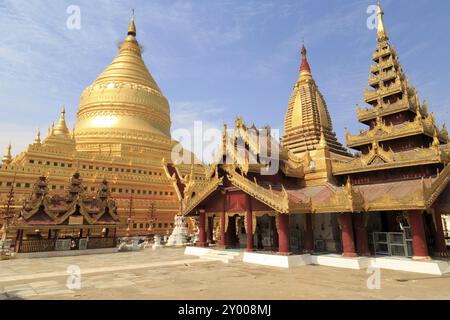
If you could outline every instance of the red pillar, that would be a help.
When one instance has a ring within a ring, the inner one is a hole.
[[[307,254],[309,253],[313,253],[314,249],[314,241],[313,230],[312,219],[312,215],[311,213],[307,213],[306,215],[305,213],[305,219],[304,240],[304,244],[303,253]]]
[[[253,230],[252,211],[250,210],[246,212],[246,232],[247,230],[246,236],[246,240],[247,244],[246,245],[246,251],[254,251],[253,236]]]
[[[253,218],[251,202],[251,198],[248,194],[246,198],[247,203],[246,220],[246,251],[250,252],[254,251],[254,247],[253,226]]]
[[[434,205],[434,210],[433,215],[435,226],[434,231],[435,253],[437,256],[444,257],[449,257],[449,255],[446,244],[445,240],[443,227],[440,206],[437,204]]]
[[[368,216],[364,213],[358,213],[353,215],[354,221],[356,241],[356,247],[358,255],[363,256],[371,256],[368,242],[367,223]]]
[[[206,220],[206,214],[204,210],[200,210],[199,213],[199,239],[197,243],[197,246],[200,247],[206,247],[206,232],[205,227],[206,223],[205,218]]]
[[[352,214],[350,213],[339,214],[339,223],[342,234],[343,256],[346,257],[356,257],[357,255],[355,248],[354,239],[353,225],[352,220]]]
[[[289,216],[286,214],[278,214],[278,224],[279,222],[278,230],[279,254],[284,255],[289,255],[290,253],[289,229]]]
[[[207,231],[207,242],[208,244],[212,244],[214,243],[213,238],[213,227],[214,219],[213,217],[209,217],[207,218],[208,224]]]
[[[408,220],[412,235],[413,239],[413,259],[423,259],[427,260],[430,259],[427,245],[425,232],[423,218],[423,211],[412,211],[408,213]]]
[[[225,212],[221,212],[220,221],[220,223],[221,237],[219,246],[223,248],[227,247],[226,246],[226,238],[225,225],[225,221],[226,217],[225,216]]]

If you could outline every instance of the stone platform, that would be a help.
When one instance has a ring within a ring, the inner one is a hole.
[[[76,256],[85,255],[100,254],[104,254],[118,252],[118,248],[105,248],[103,249],[94,249],[78,250],[56,251],[41,252],[29,253],[15,253],[14,258],[38,258],[57,257]]]
[[[397,257],[358,257],[350,258],[335,254],[312,255],[308,254],[300,255],[283,255],[252,252],[244,252],[242,255],[242,261],[246,263],[273,267],[282,268],[291,268],[309,265],[316,265],[339,268],[358,270],[370,268],[376,268],[400,271],[411,272],[434,275],[442,275],[450,273],[450,262],[442,260],[420,261],[407,258]],[[233,251],[220,250],[209,248],[187,247],[185,250],[185,255],[191,255],[200,257],[204,259],[210,258],[223,261],[220,256],[225,257],[227,252],[232,255]]]

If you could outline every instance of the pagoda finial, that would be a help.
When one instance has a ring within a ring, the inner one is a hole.
[[[134,15],[134,9],[132,9],[132,16],[131,20],[129,24],[128,31],[128,35],[130,35],[136,37],[136,28],[134,20],[135,13]]]
[[[38,129],[36,137],[34,141],[35,144],[41,144],[41,136],[40,129]]]
[[[53,126],[52,130],[52,134],[57,135],[70,135],[65,119],[65,112],[66,114],[65,106],[63,106],[61,110],[60,117],[57,123]]]
[[[425,114],[428,114],[427,104],[426,100],[423,100],[422,106],[422,110],[423,110]]]
[[[449,140],[448,133],[448,131],[446,127],[446,123],[444,122],[442,127],[441,134],[445,137],[447,141]]]
[[[302,56],[302,61],[300,69],[300,73],[303,74],[307,73],[310,74],[311,72],[311,71],[307,58],[307,51],[303,43],[301,52]]]
[[[12,161],[12,159],[11,150],[12,146],[10,142],[7,148],[7,150],[2,160],[3,164],[9,165]]]
[[[384,17],[384,12],[381,6],[381,4],[382,3],[378,2],[378,8],[377,12],[378,22],[377,26],[378,42],[383,42],[388,40],[389,39],[387,35],[384,23],[383,15]]]

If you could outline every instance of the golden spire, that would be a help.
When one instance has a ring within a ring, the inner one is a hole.
[[[283,146],[295,154],[299,154],[309,150],[313,150],[327,146],[332,152],[343,155],[347,155],[345,148],[338,142],[334,132],[330,115],[324,98],[320,92],[313,78],[307,56],[307,50],[303,44],[301,51],[302,59],[298,79],[294,86],[292,93],[289,99],[284,125],[284,135],[282,141]]]
[[[36,136],[36,137],[34,141],[34,144],[41,144],[41,134],[39,128]]]
[[[136,37],[136,28],[134,20],[134,8],[132,11],[132,16],[131,20],[129,24],[128,31],[128,35],[130,35]]]
[[[311,69],[308,62],[307,57],[307,51],[304,45],[302,45],[302,49],[301,51],[302,57],[302,61],[300,69],[300,73],[304,73],[311,74]]]
[[[3,160],[3,164],[9,165],[12,161],[11,148],[11,144],[10,142],[7,148],[7,150],[4,156],[3,157],[2,162]]]
[[[378,2],[378,8],[377,12],[378,22],[377,26],[378,42],[383,42],[388,40],[389,39],[386,32],[384,24],[383,15],[384,17],[384,12],[381,6],[380,2]]]
[[[61,111],[60,118],[52,130],[54,135],[70,135],[65,119],[65,106],[63,106]]]

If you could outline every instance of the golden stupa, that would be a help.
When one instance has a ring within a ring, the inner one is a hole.
[[[16,209],[19,209],[25,198],[29,196],[34,184],[39,176],[48,176],[50,193],[63,195],[66,191],[69,179],[75,171],[80,173],[85,191],[94,195],[102,180],[106,178],[110,184],[112,196],[116,201],[123,228],[119,231],[119,235],[145,235],[150,233],[167,234],[173,226],[174,217],[180,210],[180,203],[173,186],[173,182],[166,174],[161,163],[163,159],[171,159],[172,148],[176,147],[177,152],[183,152],[193,159],[193,154],[185,150],[171,139],[170,131],[171,125],[169,104],[142,59],[140,46],[136,38],[136,25],[132,17],[125,40],[121,43],[118,55],[113,61],[81,95],[76,124],[73,133],[69,130],[65,119],[66,109],[62,108],[58,121],[50,126],[46,137],[42,139],[39,131],[34,141],[27,149],[16,156],[11,155],[11,145],[9,145],[0,165],[0,206],[5,202],[9,192],[14,188]],[[180,164],[178,168],[181,175],[194,175],[199,179],[200,168]]]
[[[131,19],[126,39],[121,43],[118,55],[113,61],[82,94],[79,107],[75,136],[78,151],[95,152],[106,150],[116,155],[121,155],[127,152],[151,152],[156,147],[162,151],[167,151],[171,149],[170,125],[171,127],[169,104],[147,68],[141,56],[141,48],[136,38],[136,30],[134,18]]]

